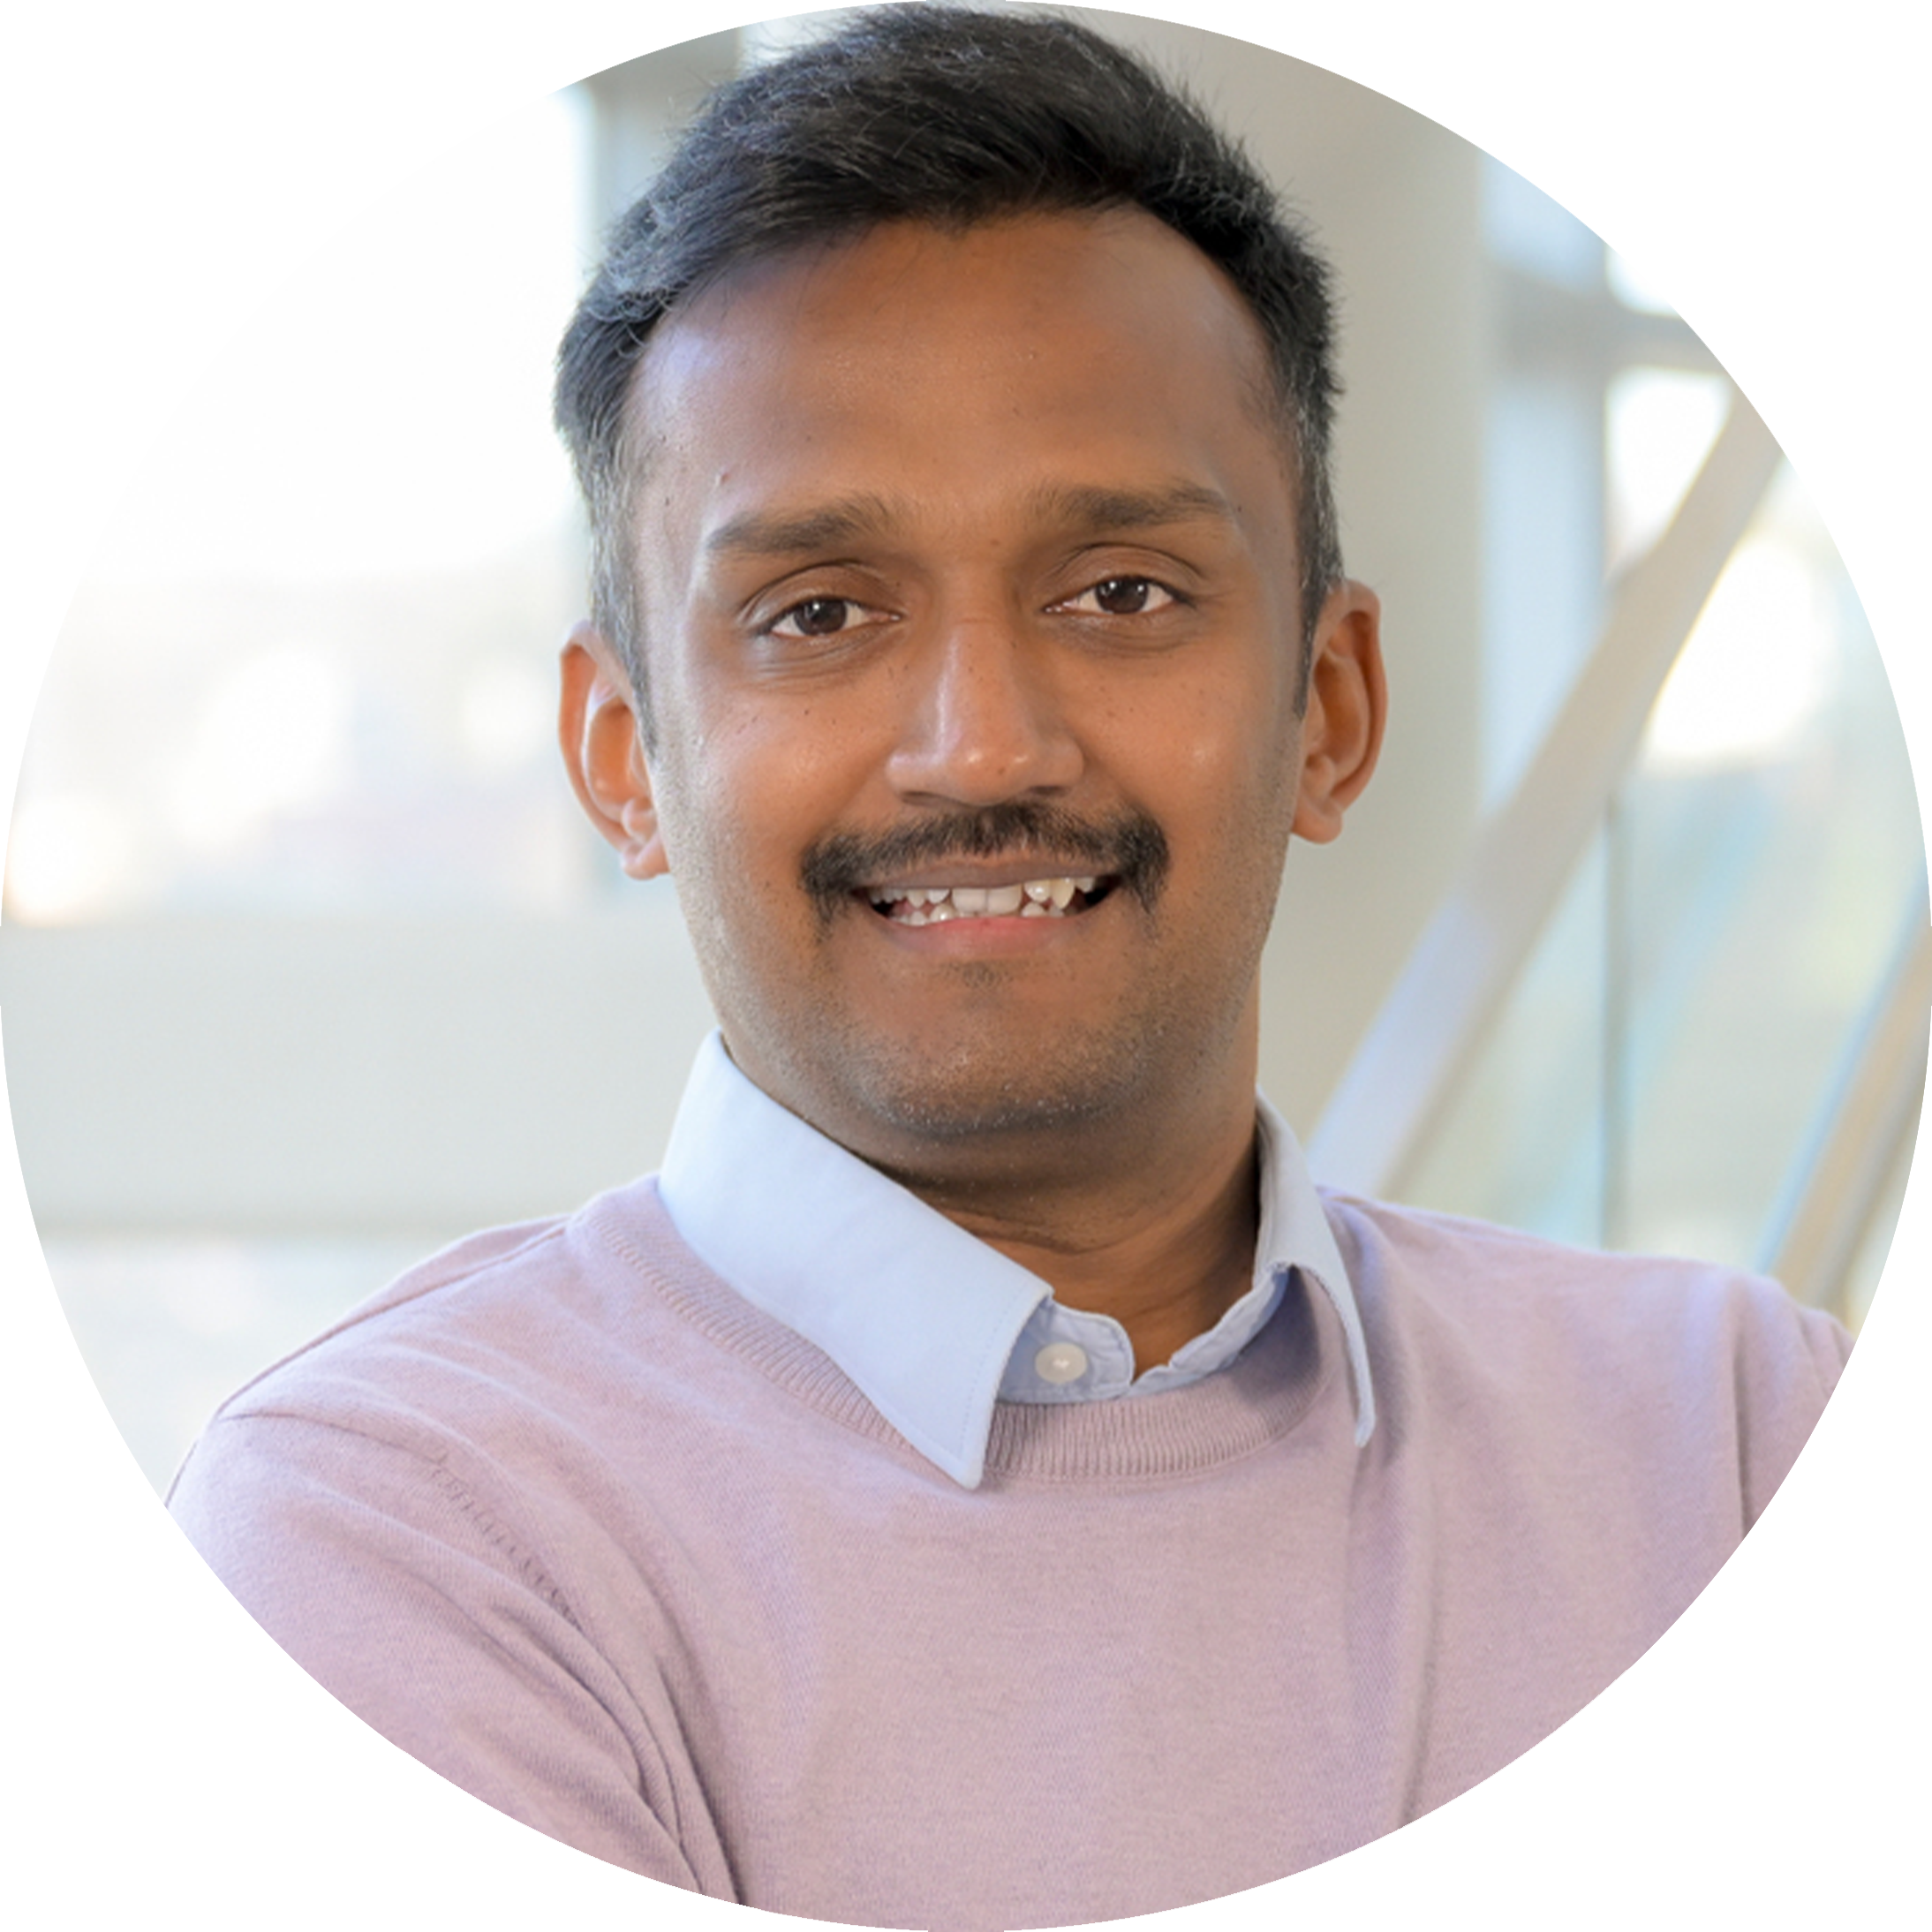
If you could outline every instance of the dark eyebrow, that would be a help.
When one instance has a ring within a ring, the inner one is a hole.
[[[1204,485],[1183,482],[1151,489],[1130,489],[1106,487],[1054,486],[1038,494],[1033,502],[1034,513],[1040,523],[1095,535],[1162,526],[1206,517],[1232,524],[1238,519],[1235,506],[1220,492]]]
[[[1056,484],[1036,494],[1030,509],[1041,526],[1094,535],[1157,527],[1207,517],[1227,524],[1236,521],[1236,509],[1222,493],[1204,485],[1184,482],[1149,489]],[[704,540],[706,555],[765,557],[823,553],[880,532],[897,520],[892,504],[877,494],[859,494],[792,512],[751,511],[731,519]]]
[[[825,551],[841,547],[857,538],[877,533],[894,519],[889,504],[876,495],[857,495],[793,513],[751,511],[731,519],[705,539],[704,550],[710,555],[732,555],[758,557]]]

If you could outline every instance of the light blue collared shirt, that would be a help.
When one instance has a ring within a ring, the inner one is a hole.
[[[964,1230],[769,1098],[735,1066],[716,1030],[704,1042],[683,1098],[659,1180],[660,1195],[680,1235],[708,1267],[749,1301],[823,1350],[910,1445],[967,1489],[979,1484],[995,1400],[1048,1402],[1137,1396],[1182,1386],[1231,1363],[1273,1314],[1295,1269],[1330,1301],[1344,1332],[1355,1391],[1358,1447],[1374,1430],[1374,1400],[1362,1323],[1347,1274],[1294,1136],[1266,1100],[1257,1098],[1260,1153],[1260,1219],[1253,1285],[1214,1325],[1136,1379],[1128,1333],[1113,1317],[1058,1304],[1048,1283]]]

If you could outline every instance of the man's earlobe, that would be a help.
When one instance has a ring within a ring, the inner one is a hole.
[[[616,852],[626,874],[643,880],[668,872],[630,681],[609,644],[592,624],[585,621],[574,626],[560,653],[559,744],[572,787],[588,819]]]
[[[1379,754],[1386,719],[1387,694],[1379,641],[1380,603],[1373,592],[1348,579],[1332,590],[1319,618],[1312,647],[1307,701],[1302,723],[1300,780],[1293,831],[1311,842],[1327,842],[1339,835],[1347,809],[1368,784]]]

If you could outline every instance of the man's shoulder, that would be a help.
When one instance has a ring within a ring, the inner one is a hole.
[[[1614,1374],[1625,1391],[1646,1385],[1765,1395],[1848,1386],[1853,1372],[1851,1338],[1831,1316],[1800,1304],[1767,1275],[1678,1256],[1601,1252],[1481,1221],[1324,1190],[1322,1199],[1370,1332],[1410,1356],[1445,1368],[1458,1356],[1479,1356],[1491,1370],[1601,1384]]]
[[[325,1376],[351,1362],[369,1367],[409,1352],[430,1334],[452,1335],[488,1322],[519,1304],[534,1309],[573,1264],[569,1251],[569,1218],[560,1216],[489,1227],[457,1240],[429,1254],[242,1385],[223,1407],[228,1412],[269,1403],[308,1377]]]
[[[707,1449],[757,1374],[705,1328],[702,1270],[677,1242],[649,1179],[598,1197],[573,1215],[485,1231],[431,1256],[230,1397],[208,1421],[170,1486],[168,1506],[190,1539],[245,1602],[272,1596],[296,1546],[359,1550],[363,1538],[399,1536],[407,1548],[463,1551],[514,1579],[559,1574],[553,1546],[575,1548],[585,1528],[585,1498],[623,1494],[634,1517],[650,1506],[638,1484],[645,1472],[683,1467]]]
[[[1427,1303],[1445,1312],[1478,1313],[1487,1324],[1579,1323],[1604,1330],[1634,1323],[1654,1337],[1659,1324],[1697,1330],[1715,1323],[1744,1328],[1770,1324],[1823,1338],[1845,1335],[1829,1315],[1800,1306],[1776,1280],[1743,1268],[1678,1256],[1586,1248],[1463,1216],[1372,1200],[1324,1189],[1320,1193],[1330,1224],[1358,1287],[1367,1296]]]
[[[456,1241],[426,1257],[238,1389],[217,1411],[209,1431],[253,1418],[303,1421],[406,1440],[434,1416],[439,1431],[458,1416],[479,1427],[529,1402],[556,1403],[585,1399],[598,1385],[635,1373],[636,1360],[651,1356],[661,1329],[676,1329],[661,1290],[686,1264],[648,1179],[597,1197],[575,1213],[490,1228]]]

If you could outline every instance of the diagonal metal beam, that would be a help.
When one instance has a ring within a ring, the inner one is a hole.
[[[1805,450],[1910,450],[1932,447],[1932,394],[1883,371],[1755,371],[1736,381],[1730,417],[1667,531],[1626,576],[1596,645],[1520,784],[1487,822],[1338,1085],[1309,1143],[1309,1162],[1329,1187],[1401,1198],[1460,1089],[1635,753],[1657,693],[1785,454]]]
[[[1932,1007],[1932,928],[1928,928],[1925,901],[1920,897],[1890,970],[1875,999],[1819,1131],[1796,1164],[1767,1251],[1770,1272],[1799,1300],[1845,1317],[1845,1279],[1891,1178],[1915,1136],[1927,1068],[1928,1013]]]

